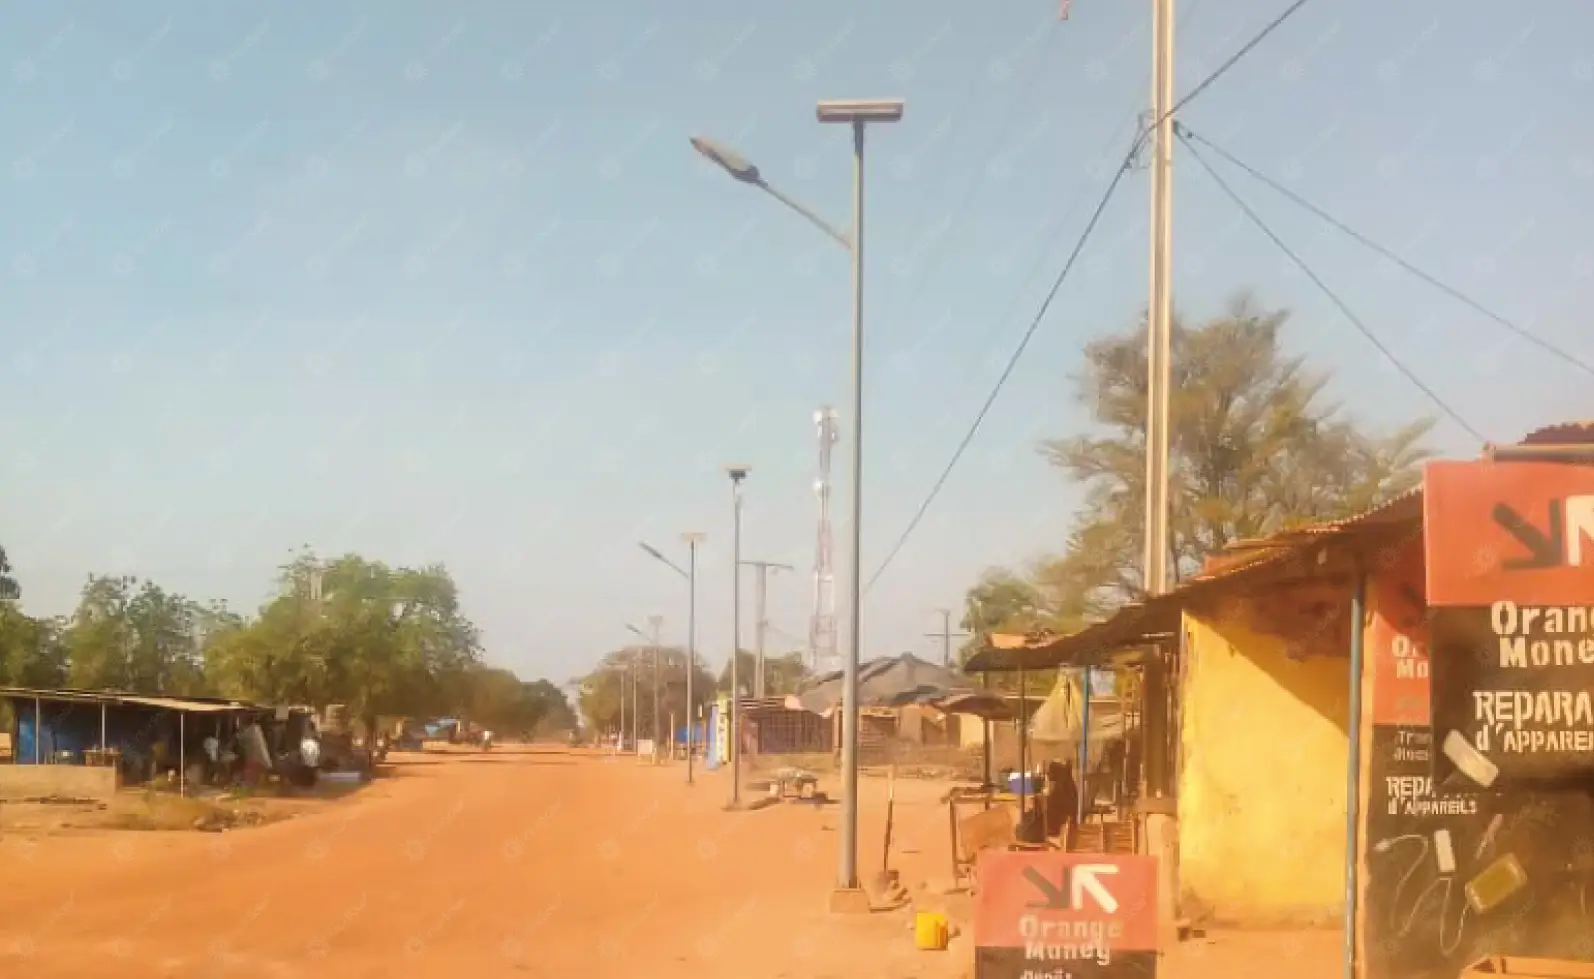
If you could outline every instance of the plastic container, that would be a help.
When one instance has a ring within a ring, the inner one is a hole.
[[[923,951],[945,951],[949,943],[949,930],[947,917],[943,912],[916,912],[914,928],[916,948]]]
[[[1037,788],[1037,778],[1033,775],[1015,772],[1008,775],[1007,786],[1008,791],[1015,794],[1035,795]]]

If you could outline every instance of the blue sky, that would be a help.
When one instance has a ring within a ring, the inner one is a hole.
[[[0,405],[7,416],[0,529],[35,613],[66,612],[88,571],[136,573],[193,596],[254,608],[292,547],[357,551],[394,562],[445,561],[459,580],[493,659],[530,675],[571,676],[654,612],[677,641],[685,621],[681,583],[634,546],[705,530],[699,648],[722,660],[730,637],[728,461],[750,463],[745,556],[798,566],[771,584],[775,629],[804,636],[813,548],[814,408],[844,402],[848,366],[846,253],[772,201],[731,182],[691,153],[686,137],[701,132],[736,146],[787,192],[845,223],[851,171],[846,133],[814,122],[818,98],[905,96],[907,117],[870,143],[865,563],[872,571],[939,473],[1067,253],[1147,97],[1150,5],[1079,0],[1063,24],[1053,0],[768,4],[280,2],[257,15],[234,5],[9,4],[5,12],[4,140]],[[1594,8],[1579,0],[1544,0],[1523,11],[1479,1],[1404,3],[1312,3],[1182,113],[1183,122],[1541,335],[1592,360],[1590,243]],[[1059,545],[1078,494],[1036,454],[1037,441],[1083,424],[1069,385],[1083,341],[1134,320],[1146,294],[1146,175],[1133,173],[936,508],[866,601],[865,654],[932,648],[924,635],[986,565],[1021,563]],[[1586,378],[1357,247],[1242,176],[1233,182],[1399,356],[1491,439],[1511,439],[1540,423],[1589,415]],[[1240,217],[1182,151],[1176,163],[1176,304],[1189,316],[1213,311],[1236,288],[1295,311],[1289,342],[1338,374],[1333,393],[1360,416],[1385,425],[1435,410]],[[1283,0],[1185,0],[1178,39],[1182,93],[1285,7]],[[1446,452],[1472,453],[1471,438],[1446,420],[1435,435]]]

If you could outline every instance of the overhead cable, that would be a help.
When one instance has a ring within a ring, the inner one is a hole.
[[[1351,227],[1274,179],[1239,159],[1222,147],[1199,134],[1179,125],[1180,135],[1208,148],[1228,162],[1364,246],[1384,257],[1412,275],[1522,338],[1594,377],[1594,366],[1506,318],[1460,290],[1418,267],[1397,253]]]
[[[1246,216],[1296,267],[1300,269],[1341,312],[1407,380],[1424,393],[1435,406],[1481,443],[1486,443],[1487,439],[1410,368],[1402,362],[1298,254],[1292,250],[1236,191],[1224,180],[1180,129],[1178,135],[1192,156],[1224,193]]]

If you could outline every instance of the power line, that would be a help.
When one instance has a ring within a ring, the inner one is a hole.
[[[1147,128],[1147,132],[1155,130],[1157,124],[1167,117],[1172,116],[1216,82],[1246,56],[1274,31],[1307,4],[1311,0],[1296,0],[1292,4],[1254,36],[1166,111],[1165,116],[1157,118]]]
[[[1118,167],[1058,276],[1055,280],[969,428],[923,502],[865,587],[867,593],[887,568],[920,523],[966,451],[1015,368],[1094,231],[1124,176],[1130,170],[1137,147],[1132,147]]]
[[[1206,146],[1225,160],[1369,249],[1391,261],[1409,273],[1536,346],[1594,377],[1594,367],[1567,351],[1558,347],[1490,309],[1458,289],[1416,266],[1395,252],[1354,229],[1272,178],[1249,165],[1209,139],[1180,125],[1181,136]]]
[[[865,594],[886,570],[920,523],[960,460],[1014,369],[1064,281],[1073,267],[1124,175],[1131,167],[1140,149],[1161,120],[1160,116],[1139,133],[1119,167],[1060,273],[996,383],[946,467],[935,482],[926,498],[866,585]],[[1200,95],[1253,50],[1267,37],[1303,7],[1310,0],[1296,0],[1166,111],[1171,115]]]
[[[1226,195],[1273,244],[1314,283],[1341,312],[1405,377],[1425,394],[1436,406],[1481,443],[1488,440],[1398,358],[1349,307],[1263,220],[1217,172],[1186,136],[1181,126],[1176,132],[1190,154]]]

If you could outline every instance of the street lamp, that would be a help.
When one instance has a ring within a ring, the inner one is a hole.
[[[852,369],[851,398],[852,416],[851,531],[848,544],[849,596],[848,644],[843,656],[842,819],[836,905],[857,908],[858,876],[858,675],[861,628],[862,570],[861,566],[863,345],[864,138],[867,125],[901,121],[905,103],[900,99],[825,101],[817,105],[818,122],[853,126],[854,169],[852,234],[846,234],[770,186],[753,163],[704,137],[691,139],[693,147],[740,182],[757,187],[804,217],[850,251],[852,260]]]
[[[698,545],[706,536],[698,532],[687,532],[682,535],[682,540],[688,545],[688,569],[682,569],[658,550],[645,542],[638,542],[642,550],[680,575],[687,581],[689,594],[686,683],[686,743],[687,781],[689,785],[694,783],[694,749],[696,717],[695,712],[694,682],[696,665],[695,634],[695,596],[697,556]]]
[[[652,743],[651,754],[656,764],[659,740],[659,694],[660,674],[659,663],[661,647],[660,632],[662,624],[662,617],[654,615],[649,617],[650,632],[646,632],[628,623],[625,628],[643,640],[651,649],[653,654],[652,708],[650,722]]]
[[[864,226],[865,128],[872,123],[895,123],[903,117],[904,103],[899,99],[886,100],[821,102],[817,107],[818,122],[850,124],[853,132],[854,161],[852,263],[853,374],[851,387],[852,417],[851,527],[849,537],[849,618],[848,641],[844,656],[842,756],[843,807],[837,890],[843,893],[858,892],[860,884],[857,867],[858,843],[858,733],[859,725],[858,680],[861,640],[862,565],[861,560],[864,321],[863,316],[864,271]]]
[[[728,757],[732,771],[732,795],[729,808],[740,808],[740,764],[741,760],[739,720],[740,591],[742,501],[742,483],[751,471],[749,466],[733,465],[726,468],[732,485],[733,509],[733,547],[732,576],[733,581],[732,624],[732,652],[730,666],[730,704]]]

